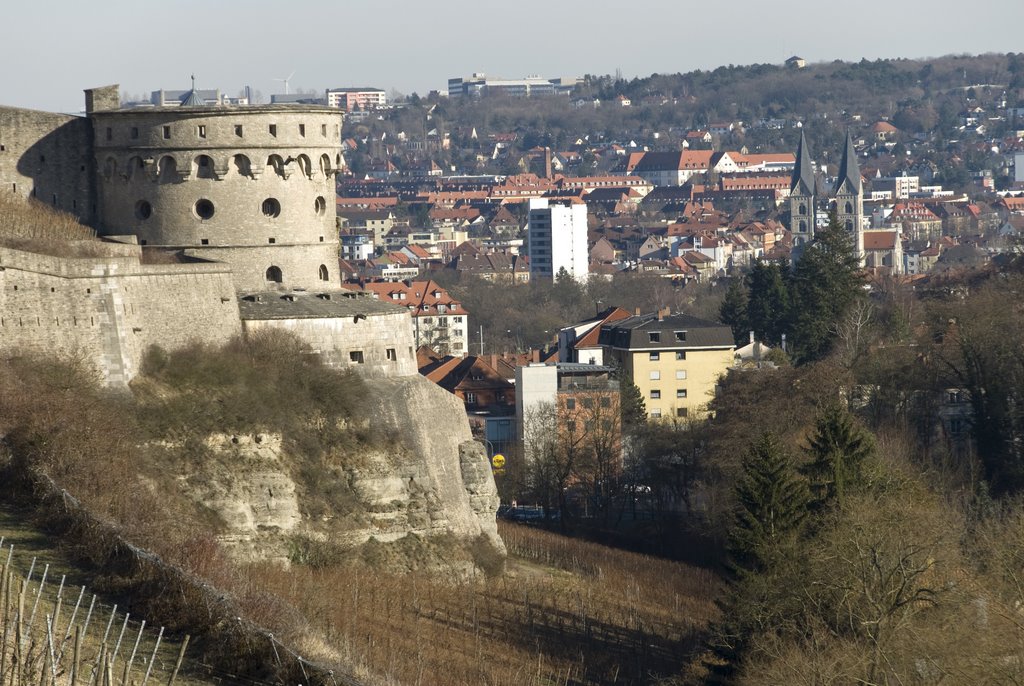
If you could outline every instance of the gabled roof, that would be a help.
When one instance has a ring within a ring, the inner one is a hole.
[[[481,357],[475,356],[443,358],[420,369],[420,373],[449,392],[494,389],[512,390],[515,386],[505,378]]]
[[[605,310],[600,313],[592,320],[587,320],[594,322],[594,326],[583,336],[573,344],[573,348],[578,349],[594,347],[598,346],[601,328],[604,324],[608,324],[625,319],[632,316],[628,311],[618,307],[612,307]]]
[[[899,231],[863,231],[864,250],[893,250],[899,238]]]
[[[669,315],[659,318],[655,313],[637,316],[633,316],[611,324],[602,325],[600,339],[601,344],[621,349],[657,349],[734,348],[734,339],[731,328],[725,325],[682,314]],[[651,334],[658,332],[657,341]]]
[[[802,129],[796,155],[796,161],[791,179],[790,188],[791,194],[810,196],[815,195],[815,177],[809,149],[804,132]]]

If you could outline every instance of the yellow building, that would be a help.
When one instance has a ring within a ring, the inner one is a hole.
[[[682,314],[670,315],[667,309],[656,314],[638,315],[603,325],[599,342],[605,350],[605,361],[614,360],[642,393],[649,418],[687,417],[700,418],[705,415],[707,404],[713,396],[718,379],[733,363],[734,340],[730,327]]]

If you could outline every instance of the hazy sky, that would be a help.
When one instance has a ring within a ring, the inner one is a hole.
[[[119,82],[123,93],[146,94],[155,89],[187,89],[194,71],[199,86],[235,95],[247,84],[265,95],[285,91],[278,79],[292,74],[291,91],[346,86],[370,86],[407,93],[446,89],[447,78],[479,71],[508,78],[616,73],[629,77],[712,68],[725,64],[780,63],[795,53],[812,62],[1024,50],[1024,2],[1013,0],[902,2],[823,2],[764,0],[608,2],[601,0],[373,0],[351,1],[277,0],[5,0],[0,35],[0,104],[68,112],[82,110],[84,88]]]

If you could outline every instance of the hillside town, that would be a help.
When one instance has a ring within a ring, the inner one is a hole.
[[[672,685],[1024,683],[1024,341],[1024,149],[1024,53],[813,61],[785,51],[773,62],[644,75],[506,76],[471,70],[422,95],[360,84],[369,70],[318,88],[293,88],[295,72],[274,78],[276,93],[208,87],[193,73],[190,87],[133,93],[114,83],[85,89],[81,113],[0,104],[0,635],[0,684],[56,686],[61,677],[127,686],[139,677],[200,684],[346,686],[415,684]]]

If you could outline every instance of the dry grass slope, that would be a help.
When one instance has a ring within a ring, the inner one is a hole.
[[[105,254],[103,243],[95,239],[95,230],[79,223],[74,216],[51,208],[39,202],[4,195],[0,197],[0,246],[38,253],[67,257],[101,256]]]

